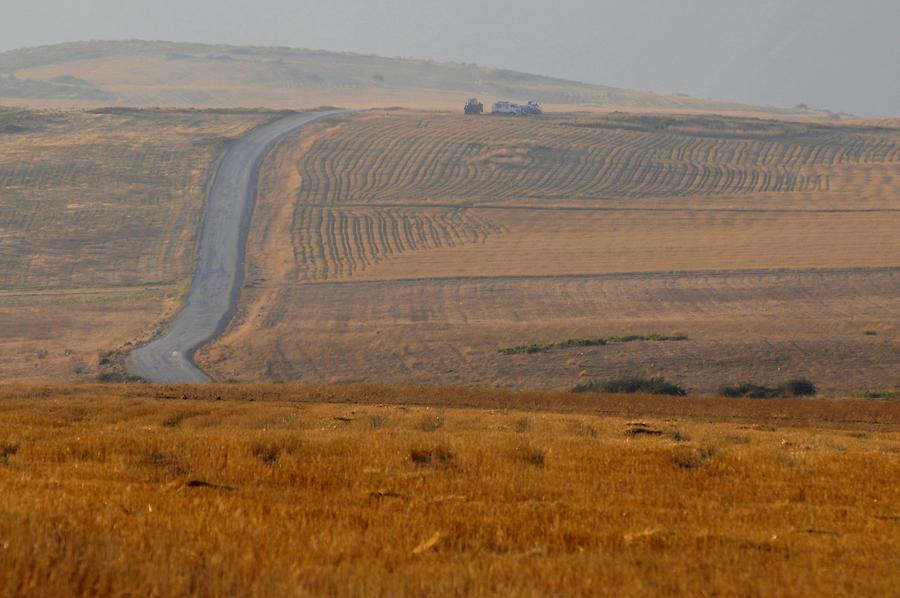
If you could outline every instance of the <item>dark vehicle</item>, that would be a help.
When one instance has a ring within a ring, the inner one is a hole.
[[[478,114],[482,114],[484,110],[483,103],[476,98],[472,98],[467,100],[464,110],[465,114],[469,114],[471,115]]]

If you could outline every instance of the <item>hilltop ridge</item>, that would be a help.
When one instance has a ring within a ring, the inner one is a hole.
[[[517,99],[533,99],[564,108],[701,111],[731,112],[816,117],[823,114],[814,110],[761,107],[669,94],[629,90],[477,65],[294,48],[217,45],[193,43],[131,40],[75,42],[19,49],[0,53],[0,101],[11,103],[95,105],[248,106],[292,107],[331,103],[352,107],[393,106],[441,108],[455,107],[468,95]]]

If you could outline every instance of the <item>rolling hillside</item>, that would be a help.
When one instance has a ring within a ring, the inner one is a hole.
[[[248,275],[241,312],[229,332],[200,354],[200,362],[218,378],[492,385],[565,389],[585,380],[629,374],[662,375],[699,392],[714,392],[724,383],[810,376],[829,394],[897,386],[900,279],[900,129],[795,123],[709,116],[559,115],[534,120],[389,110],[336,118],[284,143],[266,160],[248,248]],[[684,343],[645,342],[596,348],[576,348],[525,355],[502,355],[499,348],[577,338],[686,333]]]
[[[626,90],[468,64],[445,63],[288,48],[244,47],[144,41],[94,41],[21,49],[0,54],[0,101],[7,103],[39,103],[45,105],[72,105],[257,106],[297,108],[323,104],[335,104],[349,107],[402,106],[459,109],[464,99],[472,94],[488,98],[501,97],[517,100],[536,99],[553,106],[605,109],[756,112],[804,117],[823,116],[816,111],[763,108],[688,97]]]

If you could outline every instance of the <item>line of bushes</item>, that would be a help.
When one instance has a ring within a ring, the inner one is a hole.
[[[593,381],[574,387],[571,391],[576,393],[595,392],[637,394],[648,394],[678,396],[687,396],[687,391],[683,388],[662,378],[644,378],[635,376],[619,378],[603,381]]]
[[[545,344],[534,343],[499,349],[498,352],[502,354],[529,354],[548,351],[556,349],[565,349],[579,347],[601,346],[613,343],[624,343],[638,341],[681,341],[688,340],[688,336],[678,333],[673,335],[652,334],[648,335],[629,335],[602,337],[593,339],[571,338],[557,343]]]
[[[97,381],[104,383],[144,383],[148,381],[142,377],[125,372],[103,372],[97,375]]]
[[[816,395],[817,390],[814,384],[809,380],[800,378],[801,379],[793,379],[775,387],[769,387],[752,383],[746,383],[722,387],[719,391],[720,396],[737,398],[741,397],[752,398],[781,398],[811,396]]]
[[[900,391],[865,391],[862,396],[869,399],[896,399],[900,398]]]

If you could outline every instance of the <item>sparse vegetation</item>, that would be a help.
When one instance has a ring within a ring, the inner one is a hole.
[[[869,399],[896,399],[900,398],[900,391],[865,391],[862,396]]]
[[[439,415],[429,413],[424,415],[420,423],[420,429],[425,432],[435,432],[443,426],[444,422],[444,418],[440,415]]]
[[[539,468],[544,468],[546,461],[546,452],[543,450],[527,444],[517,446],[513,453],[514,459],[531,466]]]
[[[575,387],[572,391],[577,393],[590,392],[597,392],[635,394],[647,394],[677,396],[687,396],[687,391],[679,386],[660,378],[644,378],[635,376],[620,378],[604,381],[592,381]]]
[[[387,416],[383,414],[375,414],[370,416],[369,421],[369,427],[374,430],[382,429],[387,423]]]
[[[508,355],[524,353],[529,354],[548,351],[556,349],[565,349],[577,347],[583,347],[604,346],[611,343],[625,343],[637,341],[654,341],[658,342],[669,341],[681,341],[688,340],[687,336],[681,333],[672,335],[651,334],[647,335],[627,335],[604,337],[592,339],[572,338],[557,343],[545,344],[531,344],[499,349],[499,353]]]
[[[742,384],[731,386],[723,386],[718,393],[722,396],[731,397],[766,398],[773,398],[779,396],[779,389],[772,388],[751,383],[742,383]]]
[[[517,433],[526,433],[532,431],[533,426],[532,422],[530,418],[523,417],[517,420],[514,427]]]
[[[145,378],[123,371],[110,371],[108,372],[102,372],[97,375],[98,382],[107,383],[139,383],[146,382]]]
[[[442,446],[424,449],[415,449],[410,452],[410,458],[413,463],[425,466],[429,465],[447,467],[452,466],[456,455],[450,450]]]
[[[779,388],[785,396],[801,397],[802,396],[813,396],[817,394],[817,388],[812,382],[804,378],[797,379],[792,379],[782,384]]]
[[[695,469],[701,467],[708,466],[715,452],[714,448],[702,447],[677,451],[672,460],[675,464],[683,469]]]
[[[798,397],[813,396],[817,393],[817,389],[813,383],[805,379],[792,379],[776,387],[769,387],[752,383],[743,383],[739,385],[729,386],[725,386],[720,389],[719,394],[726,397],[767,398],[784,397]]]
[[[10,457],[15,455],[19,450],[20,447],[18,443],[7,442],[5,441],[0,441],[0,465],[7,465]]]

